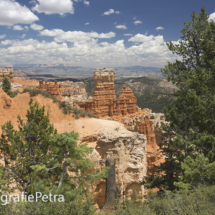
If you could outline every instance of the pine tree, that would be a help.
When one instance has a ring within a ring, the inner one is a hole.
[[[11,97],[12,97],[12,98],[16,96],[12,93],[11,88],[11,84],[9,80],[5,77],[2,82],[2,90],[6,93]]]
[[[39,108],[37,103],[34,104],[32,98],[29,103],[30,108],[27,112],[27,122],[25,123],[18,114],[18,119],[19,125],[17,130],[14,129],[11,121],[2,126],[2,136],[0,140],[2,144],[0,150],[4,153],[5,170],[20,186],[20,190],[28,193],[28,194],[35,194],[35,192],[41,192],[45,194],[64,194],[68,201],[81,195],[80,200],[87,197],[92,198],[89,195],[88,184],[86,181],[98,180],[106,175],[108,169],[104,169],[103,171],[97,170],[90,174],[83,176],[83,174],[92,169],[95,164],[87,159],[86,155],[92,152],[93,148],[88,147],[86,144],[77,145],[78,134],[73,131],[68,133],[57,134],[57,131],[52,124],[49,123],[49,114],[45,115],[45,107]]]
[[[202,152],[208,157],[211,162],[215,160],[215,137],[214,133],[215,117],[214,113],[215,107],[215,88],[214,84],[215,72],[215,53],[212,47],[215,47],[215,25],[213,21],[210,22],[203,6],[199,15],[197,15],[193,12],[191,16],[193,22],[184,23],[186,27],[182,29],[183,36],[179,44],[173,44],[171,41],[166,43],[170,51],[177,54],[182,59],[172,63],[169,62],[165,69],[161,69],[162,73],[166,76],[168,81],[172,81],[178,88],[174,95],[176,99],[174,105],[170,104],[164,110],[166,121],[170,121],[169,125],[162,125],[165,139],[164,144],[160,144],[160,149],[166,158],[164,163],[157,167],[157,171],[148,177],[145,177],[142,183],[151,188],[156,187],[163,189],[173,190],[176,188],[175,183],[179,182],[183,172],[181,165],[184,159],[188,156],[195,157],[197,153]]]

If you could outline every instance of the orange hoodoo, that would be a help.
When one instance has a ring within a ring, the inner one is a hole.
[[[89,111],[98,115],[101,117],[110,116],[121,116],[119,115],[125,116],[125,115],[134,113],[138,112],[137,100],[132,91],[129,87],[123,87],[120,97],[117,100],[114,88],[114,84],[116,73],[114,69],[97,69],[94,71],[95,89],[93,97],[93,98],[85,102],[80,103],[80,109],[87,111]]]

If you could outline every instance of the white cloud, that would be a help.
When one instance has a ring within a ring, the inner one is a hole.
[[[70,0],[37,0],[36,4],[32,9],[33,11],[37,11],[39,13],[45,13],[46,15],[55,14],[60,14],[61,16],[67,13],[73,14],[74,13],[73,2]]]
[[[140,24],[143,22],[139,20],[137,20],[133,22],[135,25]]]
[[[86,23],[85,24],[85,25],[89,25],[89,22],[88,22]]]
[[[114,9],[109,9],[109,10],[103,13],[103,15],[109,15],[114,13]]]
[[[71,42],[73,43],[77,41],[91,41],[93,37],[94,38],[110,38],[115,37],[115,33],[113,32],[106,33],[102,33],[98,34],[97,32],[90,32],[76,31],[72,31],[64,32],[64,31],[60,29],[56,29],[50,30],[46,29],[40,32],[40,36],[50,36],[55,38],[53,39],[57,42]]]
[[[104,42],[99,43],[99,38],[103,38],[111,35],[111,32],[104,34],[100,34],[96,32],[65,32],[60,29],[55,29],[50,31],[44,30],[46,35],[53,36],[55,41],[49,42],[43,41],[41,42],[35,39],[9,40],[1,41],[0,52],[0,64],[2,65],[9,60],[11,64],[23,63],[30,64],[28,63],[41,64],[53,64],[61,62],[84,67],[102,67],[127,66],[136,65],[162,67],[166,65],[168,61],[172,62],[178,57],[170,52],[161,35],[157,36],[149,35],[149,36],[138,34],[128,40],[134,42],[130,47],[126,48],[124,44],[124,40],[119,40],[114,43]],[[75,41],[71,44],[67,44],[67,41]],[[173,41],[173,43],[177,43],[177,41]]]
[[[113,24],[116,25],[118,23],[116,22]]]
[[[147,42],[152,42],[150,43],[157,42],[160,44],[164,44],[163,36],[160,35],[156,36],[151,35],[149,36],[141,34],[137,34],[133,37],[132,37],[127,41],[132,42],[144,42],[142,43]]]
[[[3,45],[7,45],[12,44],[12,41],[10,40],[5,40],[0,43]]]
[[[124,36],[132,36],[132,34],[124,34]]]
[[[24,24],[30,24],[36,21],[40,19],[30,11],[26,6],[22,6],[17,2],[16,2],[13,0],[0,0],[0,25],[9,26],[11,26],[19,23]]]
[[[135,17],[132,19],[135,20],[137,18]]]
[[[209,20],[213,20],[215,23],[215,12],[209,15]]]
[[[114,27],[117,27],[115,28],[122,29],[126,29],[128,28],[124,25],[118,25]]]
[[[120,11],[114,11],[114,9],[109,9],[109,10],[103,13],[102,15],[109,15],[114,13],[119,14],[120,14]]]
[[[22,34],[21,38],[23,38],[21,39],[25,38],[26,34]]]
[[[158,26],[160,27],[155,28],[158,32],[158,30],[162,30],[165,29],[161,26]]]
[[[84,0],[84,4],[88,6],[89,6],[90,2],[85,0]]]
[[[0,39],[4,39],[6,35],[5,33],[4,35],[0,35]]]
[[[13,30],[24,30],[24,28],[20,25],[14,25],[13,28]]]
[[[37,31],[43,30],[41,29],[45,28],[41,25],[39,25],[34,23],[29,26],[34,30]]]
[[[27,31],[29,28],[30,27],[26,26],[23,28]]]

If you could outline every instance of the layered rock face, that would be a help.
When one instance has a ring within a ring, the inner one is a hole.
[[[156,168],[152,165],[158,165],[164,161],[163,157],[160,151],[158,151],[159,148],[157,144],[156,143],[156,139],[155,134],[153,130],[153,122],[148,118],[150,117],[146,116],[141,118],[137,121],[137,125],[136,128],[138,133],[146,135],[147,139],[147,174],[149,175],[151,170],[156,170]]]
[[[138,108],[136,104],[137,100],[133,94],[133,93],[129,87],[123,87],[120,97],[117,100],[114,88],[114,84],[116,73],[114,69],[97,69],[94,71],[95,89],[93,97],[93,98],[84,103],[80,103],[80,108],[86,111],[89,111],[98,115],[101,117],[110,116],[124,116],[128,114],[134,113],[138,111]]]
[[[81,101],[86,101],[87,99],[87,95],[84,83],[82,82],[78,82],[74,83],[71,81],[66,81],[57,83],[56,79],[54,83],[45,81],[45,84],[43,81],[39,81],[39,86],[37,86],[37,89],[45,90],[45,91],[63,101],[65,101],[73,107],[79,107],[80,100]]]
[[[13,81],[13,67],[1,67],[0,70],[0,81],[4,81],[3,80],[6,76],[9,80]]]
[[[35,87],[38,89],[44,90],[51,95],[55,96],[56,97],[61,100],[62,98],[59,94],[59,88],[61,88],[61,85],[57,84],[57,83],[56,79],[54,83],[45,81],[45,84],[42,80],[40,81],[39,82],[39,86]]]
[[[87,97],[88,98],[84,83],[82,82],[75,82],[75,83],[71,81],[66,81],[62,82],[59,82],[62,88],[58,90],[60,95],[63,99],[63,101],[65,101],[73,107],[79,107],[79,104],[82,100],[83,102],[87,101]]]

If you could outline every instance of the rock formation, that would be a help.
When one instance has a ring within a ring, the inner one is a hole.
[[[103,127],[104,129],[102,133],[98,133],[98,135],[92,135],[81,134],[85,136],[81,140],[81,142],[88,142],[89,146],[93,146],[94,150],[92,154],[88,156],[90,160],[94,161],[105,160],[108,156],[116,160],[116,184],[120,191],[120,197],[127,197],[136,198],[135,189],[138,196],[142,200],[144,193],[144,187],[141,185],[139,183],[146,174],[147,170],[146,165],[146,139],[145,135],[135,132],[131,132],[126,129],[119,123],[111,121],[106,121],[107,125]],[[96,202],[100,208],[103,205],[105,200],[105,181],[103,180],[94,186],[94,191],[99,192],[96,201]],[[100,168],[104,167],[104,163],[103,165],[99,164]],[[116,126],[109,127],[111,124]],[[98,120],[101,122],[106,120]]]
[[[161,122],[165,123],[163,124],[169,124],[165,120],[164,114],[162,113],[151,113],[151,109],[144,109],[144,114],[134,115],[129,117],[125,117],[121,118],[120,122],[124,124],[127,129],[131,131],[146,135],[147,139],[147,170],[148,170],[147,174],[150,174],[150,170],[151,170],[155,169],[153,165],[153,164],[158,165],[164,161],[164,159],[162,155],[158,149],[159,149],[158,144],[163,142],[162,141],[162,133]]]
[[[56,79],[54,83],[45,81],[45,84],[42,80],[40,81],[39,82],[39,86],[35,87],[38,89],[44,90],[51,95],[55,96],[56,97],[61,100],[62,100],[62,98],[59,93],[59,88],[61,88],[61,85],[57,84],[57,80]]]
[[[141,118],[137,122],[136,128],[138,133],[146,135],[147,139],[147,174],[150,174],[151,169],[152,170],[156,170],[156,167],[155,169],[154,165],[158,165],[164,161],[163,157],[160,151],[158,151],[159,148],[157,144],[156,143],[156,139],[155,134],[153,130],[153,122],[148,118],[150,117],[146,116]]]
[[[63,99],[63,101],[65,101],[73,107],[79,107],[79,104],[82,100],[83,102],[87,101],[87,94],[84,83],[82,82],[75,82],[75,83],[71,81],[66,81],[62,82],[59,82],[62,88],[58,90],[60,95]]]
[[[11,81],[13,81],[13,67],[1,67],[0,70],[0,81],[1,81],[6,77]]]
[[[89,111],[98,115],[101,117],[110,116],[125,116],[125,115],[134,113],[138,112],[138,108],[136,104],[137,100],[133,93],[129,87],[123,87],[120,97],[117,100],[116,97],[114,87],[114,82],[116,74],[115,70],[113,69],[97,69],[94,71],[95,89],[93,97],[93,98],[85,102],[80,103],[80,107],[82,110]]]

